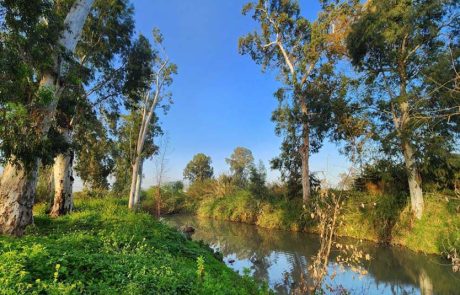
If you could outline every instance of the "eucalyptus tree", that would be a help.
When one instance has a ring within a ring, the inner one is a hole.
[[[20,0],[16,1],[2,0],[0,3],[2,12],[0,56],[1,64],[1,109],[0,136],[2,156],[6,163],[0,182],[0,234],[22,235],[26,226],[33,222],[32,210],[40,157],[47,162],[52,158],[49,133],[60,96],[64,87],[69,65],[74,63],[73,56],[88,15],[95,1],[91,0],[77,0],[72,3],[64,3],[60,1]]]
[[[136,208],[140,200],[140,191],[142,176],[141,172],[145,155],[144,151],[145,143],[149,133],[151,133],[154,128],[155,111],[160,107],[167,110],[172,101],[172,96],[168,89],[173,81],[173,77],[177,72],[177,66],[169,61],[163,46],[163,37],[159,30],[153,29],[153,35],[154,43],[152,47],[145,37],[139,40],[142,43],[139,52],[151,57],[142,59],[140,64],[132,60],[132,69],[139,72],[138,66],[145,70],[143,74],[148,74],[132,80],[132,82],[140,85],[128,93],[133,102],[131,109],[132,114],[139,119],[139,128],[138,135],[136,139],[136,146],[132,171],[130,192],[128,208]]]
[[[77,152],[79,164],[77,171],[84,182],[92,187],[104,187],[108,186],[106,178],[110,173],[111,159],[104,154],[103,145],[107,146],[108,142],[103,126],[97,121],[95,109],[99,109],[99,117],[113,120],[113,113],[117,113],[120,102],[124,79],[125,60],[130,51],[130,39],[134,29],[133,9],[127,0],[97,0],[89,14],[75,53],[78,63],[74,70],[75,81],[67,81],[67,86],[63,93],[64,97],[60,100],[56,117],[57,128],[62,137],[69,147],[64,152],[57,155],[54,160],[55,195],[50,216],[59,216],[69,213],[72,209],[73,161],[75,152]],[[80,137],[74,138],[74,131],[77,127]],[[79,124],[87,128],[79,128]],[[97,173],[96,168],[102,169]],[[96,140],[100,141],[98,146]]]
[[[243,15],[252,11],[252,18],[259,23],[261,32],[253,32],[240,39],[239,43],[240,53],[249,55],[257,64],[261,64],[263,70],[269,67],[278,68],[281,77],[288,90],[292,92],[292,102],[288,105],[299,109],[301,116],[295,115],[300,120],[302,143],[297,152],[301,155],[301,176],[303,201],[307,202],[310,196],[309,167],[309,158],[311,151],[311,138],[315,131],[312,127],[312,118],[314,114],[311,109],[317,98],[308,95],[307,88],[314,78],[313,73],[319,69],[322,65],[333,57],[344,53],[343,38],[348,30],[348,21],[358,1],[335,1],[331,4],[323,1],[323,9],[316,21],[311,22],[302,16],[298,2],[293,0],[261,0],[248,3],[243,9]]]
[[[455,134],[451,133],[448,120],[438,120],[449,109],[442,106],[446,99],[437,100],[439,97],[429,84],[423,82],[426,77],[426,71],[436,59],[437,53],[445,48],[445,34],[452,22],[458,22],[458,10],[453,9],[456,4],[450,1],[427,0],[419,1],[397,1],[383,0],[368,2],[352,26],[352,30],[348,37],[347,42],[353,65],[363,74],[368,91],[367,95],[363,97],[362,102],[368,105],[372,112],[373,122],[377,130],[375,138],[381,144],[382,150],[388,154],[401,156],[404,161],[410,193],[412,211],[419,220],[422,216],[424,205],[420,168],[421,160],[434,136],[441,136],[444,143],[451,143]],[[447,67],[446,72],[451,72]]]
[[[214,172],[213,170],[211,157],[206,155],[202,153],[197,153],[199,154],[194,155],[193,159],[187,164],[183,172],[183,176],[191,182],[199,181],[201,182],[205,180],[213,177]]]
[[[143,107],[141,99],[150,88],[151,79],[154,76],[153,67],[154,60],[157,53],[153,50],[147,38],[141,34],[133,44],[129,54],[125,59],[125,78],[122,91],[124,97],[125,107],[129,113],[121,116],[120,125],[115,130],[115,135],[117,142],[113,152],[113,157],[115,161],[115,165],[113,173],[115,180],[113,187],[114,191],[119,194],[129,194],[132,177],[132,168],[136,160],[138,139],[143,119],[140,108]],[[144,142],[141,154],[143,159],[148,158],[155,154],[158,149],[154,142],[154,137],[163,133],[158,123],[158,116],[153,112],[150,120],[150,124],[144,139]],[[138,172],[137,184],[140,188],[142,176],[142,172],[140,168]]]
[[[140,128],[140,116],[134,112],[121,116],[120,125],[117,129],[115,135],[116,140],[113,151],[114,168],[112,173],[114,178],[113,191],[120,195],[129,195],[132,173],[132,166],[135,161],[136,155],[136,149],[137,139]],[[154,138],[162,134],[162,130],[158,123],[158,117],[154,114],[151,123],[153,127],[147,134],[142,153],[144,158],[149,158],[158,152],[158,146],[154,142]],[[139,174],[142,178],[142,171],[139,171]],[[141,185],[139,177],[138,185]]]

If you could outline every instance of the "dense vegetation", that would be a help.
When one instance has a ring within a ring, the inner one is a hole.
[[[403,245],[415,251],[447,255],[455,250],[460,251],[460,220],[458,216],[460,208],[460,201],[449,194],[434,193],[427,197],[426,214],[421,220],[415,220],[410,211],[410,207],[405,197],[396,197],[392,195],[374,195],[367,192],[345,191],[336,191],[345,196],[344,213],[344,223],[338,230],[338,235],[374,241],[382,244]],[[315,221],[311,218],[312,208],[302,208],[301,199],[288,200],[283,195],[285,188],[274,186],[265,189],[267,193],[262,199],[249,190],[235,187],[227,188],[217,180],[193,184],[186,193],[180,190],[175,191],[165,185],[162,202],[162,213],[191,213],[204,217],[254,224],[265,228],[298,231],[317,232]],[[156,190],[147,190],[142,207],[149,211],[155,208]],[[316,193],[313,198],[318,197]]]
[[[167,294],[250,294],[267,293],[248,277],[241,277],[227,267],[207,246],[187,240],[183,235],[147,214],[136,214],[127,210],[127,200],[104,197],[106,198],[76,199],[76,210],[73,214],[59,219],[51,219],[45,212],[45,205],[36,206],[35,226],[28,228],[27,236],[19,240],[11,237],[0,237],[0,294]]]

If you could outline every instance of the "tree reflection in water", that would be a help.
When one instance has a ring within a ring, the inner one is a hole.
[[[312,234],[264,229],[251,225],[203,218],[187,215],[175,215],[167,218],[168,222],[175,227],[190,225],[196,228],[193,240],[202,240],[223,254],[225,262],[231,267],[241,273],[245,267],[249,268],[253,276],[258,280],[267,282],[271,288],[279,294],[289,294],[298,286],[303,274],[307,272],[309,260],[319,249],[319,238]],[[370,264],[365,266],[369,274],[362,277],[348,269],[338,273],[334,280],[334,285],[343,287],[355,294],[460,294],[460,274],[454,274],[450,265],[439,257],[415,253],[401,247],[383,248],[371,243],[361,243],[364,253],[369,253],[372,257]],[[344,239],[343,243],[354,244],[358,242],[350,239]],[[329,261],[335,261],[337,252],[333,252]],[[333,262],[328,269],[333,270]],[[233,263],[228,262],[235,259]]]

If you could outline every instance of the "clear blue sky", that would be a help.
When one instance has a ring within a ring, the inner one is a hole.
[[[167,168],[167,180],[182,180],[182,172],[185,166],[196,153],[202,152],[212,157],[215,173],[219,174],[228,170],[225,160],[236,146],[248,147],[252,152],[257,162],[261,158],[268,170],[269,181],[278,180],[279,172],[269,170],[269,160],[278,155],[281,139],[274,135],[274,124],[270,121],[271,113],[276,108],[277,102],[273,95],[279,84],[276,80],[276,73],[262,73],[261,68],[248,57],[239,55],[237,46],[239,37],[257,28],[257,24],[248,16],[242,16],[241,10],[246,0],[133,0],[137,32],[151,37],[152,27],[158,27],[164,35],[166,49],[171,60],[178,65],[179,72],[171,89],[173,94],[174,102],[167,116],[161,118],[162,128],[167,132],[169,139],[169,148]],[[311,160],[311,171],[328,171],[327,177],[334,183],[338,173],[347,169],[348,164],[345,158],[339,154],[335,144],[326,144],[319,154],[314,155]],[[302,12],[308,19],[315,19],[320,7],[316,0],[301,1]],[[155,169],[152,161],[146,161],[144,168],[144,188],[154,183]]]

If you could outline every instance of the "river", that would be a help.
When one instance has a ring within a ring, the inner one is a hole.
[[[308,271],[308,263],[319,247],[319,241],[318,236],[312,234],[264,229],[253,225],[225,221],[221,221],[188,215],[174,215],[166,218],[167,222],[176,228],[185,225],[193,226],[196,230],[192,237],[195,240],[201,240],[223,254],[225,263],[237,272],[242,273],[246,267],[256,280],[267,282],[269,286],[279,294],[290,294],[298,285],[301,280]],[[343,239],[340,243],[357,245],[360,249],[371,256],[371,261],[361,260],[361,266],[367,270],[367,275],[358,274],[347,267],[341,269],[335,265],[337,253],[333,253],[330,258],[329,273],[336,273],[334,280],[329,279],[325,282],[334,288],[342,287],[354,294],[460,294],[460,274],[453,273],[448,261],[436,256],[417,253],[401,247],[380,247],[376,244],[349,239]]]

